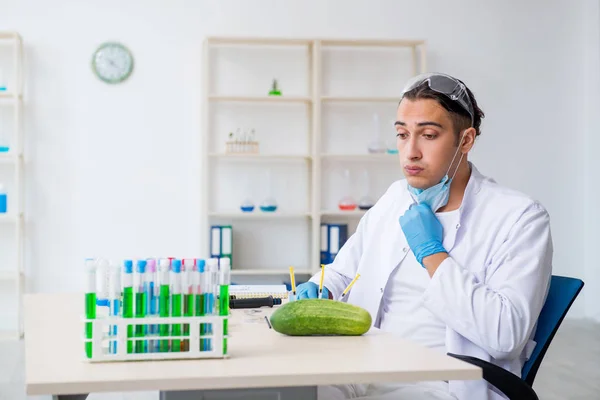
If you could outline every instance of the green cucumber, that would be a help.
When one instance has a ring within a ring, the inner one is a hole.
[[[272,328],[279,333],[292,336],[330,336],[334,335],[343,336],[357,336],[362,335],[370,329],[372,321],[371,315],[364,309],[358,306],[339,301],[320,299],[304,299],[286,303],[273,312],[270,318]]]

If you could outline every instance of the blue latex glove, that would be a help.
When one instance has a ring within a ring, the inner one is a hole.
[[[443,227],[435,215],[427,204],[418,204],[410,207],[403,216],[401,216],[399,221],[402,229],[407,239],[408,243],[418,262],[422,265],[423,258],[438,253],[446,252],[443,246]]]
[[[300,300],[301,299],[317,299],[319,294],[319,286],[313,282],[306,282],[297,286],[296,291],[296,299]],[[326,287],[323,286],[323,299],[329,299],[329,292]]]

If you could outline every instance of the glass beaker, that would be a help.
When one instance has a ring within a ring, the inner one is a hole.
[[[252,212],[255,208],[255,204],[253,200],[252,185],[252,181],[250,178],[248,173],[244,174],[245,179],[244,188],[245,188],[244,192],[244,196],[245,196],[240,205],[241,212]]]
[[[268,194],[262,202],[261,201],[260,207],[261,211],[266,212],[273,212],[277,210],[277,203],[275,197],[272,193],[273,193],[272,186],[272,179],[271,170],[267,169],[265,176],[265,179],[264,183],[266,190]]]
[[[372,154],[381,154],[386,152],[386,148],[385,144],[381,139],[381,129],[380,125],[379,116],[377,113],[373,113],[373,125],[371,135],[371,140],[368,146],[368,152]]]
[[[356,202],[351,194],[351,188],[350,173],[349,169],[344,169],[343,186],[344,194],[338,202],[338,206],[341,211],[351,211],[355,210],[357,206]]]
[[[370,194],[371,191],[370,186],[370,181],[368,171],[365,169],[363,172],[361,179],[361,188],[363,195],[359,200],[358,207],[361,210],[367,210],[371,208],[375,203],[373,198]]]

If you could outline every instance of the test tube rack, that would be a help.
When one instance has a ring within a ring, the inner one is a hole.
[[[241,154],[255,154],[259,153],[259,143],[255,141],[226,141],[226,153]]]
[[[91,362],[132,361],[156,360],[191,359],[211,359],[228,357],[225,345],[229,335],[224,335],[224,325],[228,320],[228,316],[212,316],[174,317],[159,317],[127,318],[110,316],[93,319],[82,318],[84,332],[87,323],[92,323],[92,339],[87,339],[83,333],[82,340],[85,346],[82,346],[84,361]],[[128,335],[128,330],[133,333],[135,326],[148,326],[154,325],[183,326],[189,326],[189,333],[178,335],[163,336],[156,334],[140,336]],[[153,343],[159,343],[167,341],[169,345],[169,351],[159,352],[135,352],[137,342],[146,343],[147,348]],[[210,333],[201,334],[201,326],[211,326]],[[179,342],[181,346],[178,351],[171,351],[175,342]],[[91,354],[88,358],[88,350],[91,350]],[[110,334],[116,330],[116,334]]]

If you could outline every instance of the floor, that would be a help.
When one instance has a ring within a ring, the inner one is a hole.
[[[586,321],[572,320],[566,320],[554,340],[537,375],[534,387],[541,400],[583,400],[600,399],[600,324]],[[26,396],[24,386],[24,347],[22,342],[0,342],[0,400],[48,400],[51,396]],[[88,397],[89,400],[158,400],[158,394],[154,392],[137,392],[133,393],[111,393],[93,394]]]

